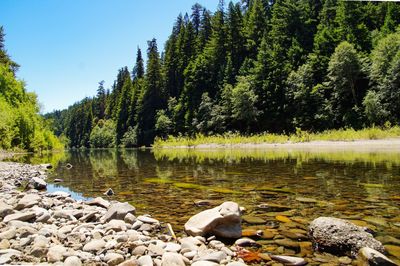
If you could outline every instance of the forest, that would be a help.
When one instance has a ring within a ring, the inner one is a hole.
[[[400,124],[400,4],[395,2],[316,0],[243,0],[237,3],[220,1],[215,13],[198,4],[194,4],[190,14],[178,14],[163,51],[159,51],[156,39],[148,41],[146,63],[140,49],[132,56],[133,68],[121,67],[111,88],[105,88],[103,81],[99,82],[96,95],[79,101],[65,110],[59,110],[45,115],[52,125],[56,135],[66,137],[69,147],[134,147],[153,144],[155,138],[165,138],[169,136],[193,136],[199,133],[207,136],[233,132],[244,135],[264,133],[290,133],[300,129],[310,132],[347,128],[360,129],[373,126],[389,127]],[[12,79],[12,63],[8,68],[3,65],[2,70]],[[2,97],[0,102],[3,106],[9,103]],[[34,101],[28,94],[24,94],[27,99]]]
[[[5,35],[4,28],[0,25],[0,150],[21,150],[38,152],[57,149],[63,149],[64,147],[61,141],[54,135],[51,124],[42,117],[39,113],[40,109],[36,94],[35,93],[26,91],[24,82],[20,80],[15,76],[20,66],[10,58],[5,47]]]

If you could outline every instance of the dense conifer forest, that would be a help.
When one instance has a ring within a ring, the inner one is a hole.
[[[26,150],[39,152],[45,150],[61,149],[63,147],[60,141],[52,132],[52,126],[39,115],[39,106],[36,94],[26,91],[24,82],[16,78],[16,73],[20,66],[10,58],[5,47],[5,33],[4,28],[0,25],[0,149],[8,150],[12,149],[17,150]]]
[[[237,3],[220,1],[217,11],[213,13],[198,4],[193,5],[191,13],[178,15],[163,51],[159,51],[156,39],[149,41],[145,54],[137,50],[133,69],[124,66],[119,70],[115,81],[111,88],[104,88],[104,82],[99,83],[96,96],[84,99],[65,110],[53,112],[45,116],[52,120],[56,135],[65,136],[70,147],[133,147],[152,144],[156,137],[164,138],[169,135],[193,135],[197,133],[208,135],[236,132],[245,135],[265,132],[278,133],[291,133],[298,129],[317,132],[329,129],[398,125],[400,120],[400,4],[395,2],[343,1],[327,0],[243,0]],[[0,70],[12,76],[15,65],[9,63],[8,68],[3,66]],[[142,56],[147,56],[146,65]]]

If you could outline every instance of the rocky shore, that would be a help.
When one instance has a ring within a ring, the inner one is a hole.
[[[78,201],[70,197],[69,193],[61,192],[46,193],[46,165],[36,166],[14,163],[0,162],[0,264],[29,264],[33,265],[44,264],[67,265],[150,265],[214,265],[223,264],[231,266],[245,265],[242,260],[236,257],[236,247],[228,247],[220,241],[216,240],[215,236],[207,239],[201,235],[176,238],[172,231],[168,230],[168,226],[147,215],[136,216],[135,207],[127,203],[109,201],[99,197],[88,201]]]

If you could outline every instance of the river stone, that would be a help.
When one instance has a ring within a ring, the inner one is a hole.
[[[214,262],[219,264],[222,260],[224,260],[227,256],[224,252],[220,251],[216,251],[218,252],[213,252],[199,257],[201,258],[197,259],[200,261],[209,261]]]
[[[106,224],[105,225],[105,229],[106,231],[110,230],[114,230],[116,232],[122,231],[126,231],[127,229],[125,222],[123,220],[119,220],[113,219]]]
[[[63,255],[66,251],[66,249],[64,246],[60,245],[56,245],[51,247],[50,247],[47,254],[47,261],[53,263],[58,261],[62,261],[63,259]]]
[[[299,266],[307,264],[307,260],[306,262],[305,259],[297,257],[286,256],[278,255],[271,255],[270,257],[274,260],[281,262],[285,264],[290,265]]]
[[[184,260],[180,254],[176,253],[169,252],[165,252],[162,256],[161,265],[164,266],[185,266],[185,264]]]
[[[28,221],[36,217],[35,212],[26,212],[24,213],[20,212],[16,212],[18,213],[11,214],[6,216],[3,220],[3,222],[7,223],[14,220],[23,221]]]
[[[363,264],[361,265],[378,266],[395,266],[396,264],[384,255],[381,253],[375,250],[368,247],[365,247],[360,249],[359,254],[359,258],[362,262]]]
[[[38,204],[41,199],[41,198],[39,195],[35,194],[27,194],[22,198],[20,199],[16,207],[14,208],[17,210],[19,210],[32,207],[33,206]]]
[[[34,177],[32,178],[31,178],[30,182],[33,186],[34,189],[41,190],[46,189],[47,185],[47,184],[42,178],[38,177]]]
[[[235,241],[235,244],[238,246],[242,247],[257,246],[257,244],[255,240],[248,238],[244,237],[246,238],[241,238]]]
[[[331,217],[319,217],[311,222],[309,229],[309,236],[314,246],[320,251],[326,251],[335,254],[344,254],[348,251],[351,251],[351,255],[356,256],[359,250],[364,247],[370,247],[380,252],[384,252],[384,247],[379,241],[375,240],[371,234],[365,231],[365,228],[357,226],[345,220]]]
[[[13,213],[14,211],[12,206],[5,203],[4,201],[0,200],[0,217],[4,218],[6,216]]]
[[[138,255],[142,255],[146,252],[147,248],[145,246],[141,245],[142,246],[138,246],[133,249],[132,254],[137,256]]]
[[[81,260],[76,256],[69,256],[71,257],[67,257],[64,262],[64,266],[81,266],[82,264]]]
[[[265,224],[266,222],[265,220],[259,217],[257,217],[249,215],[246,215],[242,217],[243,221],[247,222],[245,223],[254,224]]]
[[[85,202],[88,205],[98,206],[103,208],[107,208],[106,209],[110,207],[110,203],[106,200],[104,200],[104,199],[100,197],[97,197],[95,198]]]
[[[171,242],[168,242],[164,248],[165,251],[170,252],[179,252],[181,249],[181,245]]]
[[[134,258],[132,258],[130,259],[125,261],[119,264],[118,266],[137,266],[139,265],[138,261]]]
[[[16,235],[16,229],[13,227],[5,231],[0,233],[0,239],[4,239],[8,240],[13,239]]]
[[[147,255],[143,256],[141,256],[138,260],[138,264],[141,266],[153,266],[153,262],[151,256]]]
[[[233,262],[231,262],[226,265],[227,266],[246,266],[246,264],[241,262],[235,261]]]
[[[214,262],[208,261],[197,261],[191,264],[193,266],[218,266],[219,264]]]
[[[103,223],[104,222],[108,222],[113,219],[123,220],[125,217],[127,213],[135,214],[135,207],[126,202],[124,203],[118,203],[120,202],[112,204],[106,213],[102,218]]]
[[[106,261],[108,265],[112,266],[117,265],[124,261],[124,256],[120,254],[116,253],[107,253],[104,258],[104,261]]]
[[[138,220],[144,223],[154,224],[158,224],[159,222],[159,221],[153,218],[146,216],[138,216],[137,219]]]
[[[83,251],[90,252],[96,252],[101,250],[106,244],[106,242],[102,239],[98,240],[92,240],[83,246]]]
[[[241,231],[241,222],[239,205],[234,202],[226,202],[214,208],[207,210],[201,212],[191,217],[186,223],[184,227],[186,232],[190,235],[195,236],[204,236],[210,234],[222,237],[231,238],[240,238],[242,234]]]
[[[46,194],[47,197],[51,197],[64,198],[70,197],[71,195],[70,193],[63,191],[57,191],[50,193]]]

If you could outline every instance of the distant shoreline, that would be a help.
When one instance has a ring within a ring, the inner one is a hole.
[[[400,137],[398,138],[394,138],[371,140],[364,140],[340,141],[320,141],[298,142],[274,143],[252,143],[218,144],[214,143],[193,145],[181,145],[173,146],[166,145],[156,148],[161,149],[196,149],[200,150],[215,149],[279,149],[281,148],[297,150],[338,150],[350,150],[374,152],[375,151],[391,151],[400,152]]]

